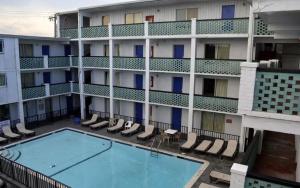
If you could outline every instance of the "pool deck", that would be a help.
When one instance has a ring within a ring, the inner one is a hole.
[[[35,129],[37,136],[43,134],[60,129],[65,128],[69,128],[76,129],[106,137],[108,137],[126,142],[129,142],[135,144],[143,145],[147,147],[151,147],[151,140],[147,141],[139,141],[136,139],[136,135],[129,137],[125,137],[118,133],[114,134],[108,133],[105,128],[100,130],[92,130],[88,127],[84,127],[75,124],[69,119],[59,121],[41,126]],[[230,174],[230,168],[234,162],[240,162],[243,154],[239,154],[235,159],[236,160],[221,159],[218,157],[209,155],[201,154],[196,154],[193,152],[188,152],[183,155],[194,158],[207,161],[209,162],[209,165],[203,173],[200,178],[198,178],[196,182],[193,186],[193,188],[198,188],[201,183],[204,182],[210,184],[215,185],[222,188],[229,187],[228,185],[224,184],[211,182],[209,176],[211,170],[215,170],[226,173]],[[179,142],[174,142],[169,144],[165,143],[160,146],[160,149],[167,152],[171,152],[177,154],[183,154],[179,149],[180,145],[186,141],[181,139]],[[8,143],[11,144],[12,142]]]

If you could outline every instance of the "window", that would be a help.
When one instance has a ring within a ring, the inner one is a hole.
[[[10,119],[9,116],[9,105],[0,105],[0,121],[2,121]]]
[[[110,17],[108,16],[102,16],[102,24],[103,26],[107,26],[110,22]]]
[[[120,56],[120,48],[119,44],[115,44],[114,47],[114,56]],[[109,56],[109,45],[104,45],[104,56]]]
[[[180,21],[191,20],[193,18],[198,18],[198,8],[188,8],[186,9],[177,9],[176,12],[176,21]]]
[[[152,16],[147,16],[146,15],[145,20],[149,22],[154,22],[154,15],[150,15]]]
[[[20,44],[20,57],[33,57],[33,45],[31,44]]]
[[[203,95],[206,96],[214,96],[223,97],[227,97],[228,80],[222,79],[212,79],[204,78],[203,89]]]
[[[230,51],[230,45],[228,44],[206,44],[205,47],[205,58],[212,59],[229,59]]]
[[[0,88],[2,86],[6,86],[6,75],[4,74],[0,74]]]
[[[4,53],[4,40],[2,39],[0,39],[0,53]]]
[[[224,133],[225,125],[225,115],[223,114],[214,113],[206,112],[202,112],[202,129],[217,132]]]
[[[22,88],[31,87],[35,85],[34,73],[23,73],[22,72],[21,77]]]
[[[129,13],[131,14],[126,14],[125,17],[125,24],[129,24],[142,23],[143,21],[142,13]]]

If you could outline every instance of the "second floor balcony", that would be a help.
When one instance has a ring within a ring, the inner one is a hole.
[[[64,68],[69,68],[70,66],[70,57],[60,56],[45,56],[43,57],[20,57],[20,66],[21,70],[30,70],[39,69]]]

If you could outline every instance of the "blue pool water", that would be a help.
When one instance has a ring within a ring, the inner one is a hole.
[[[13,146],[7,149],[12,153],[22,153],[16,161],[20,163],[55,179],[74,188],[169,188],[183,188],[201,166],[201,163],[186,160],[172,156],[161,154],[157,157],[150,156],[150,151],[107,140],[70,130],[64,130],[41,138]]]

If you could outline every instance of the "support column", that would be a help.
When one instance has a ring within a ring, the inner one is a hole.
[[[255,22],[254,16],[253,9],[252,5],[250,5],[249,20],[248,35],[248,39],[247,56],[247,62],[252,62],[253,50],[253,44],[254,36],[253,38],[254,32],[254,20]]]
[[[55,37],[60,38],[61,37],[60,32],[60,16],[59,15],[55,15],[56,17],[55,21],[56,21],[55,25],[56,23],[56,32],[55,30],[56,34]]]
[[[112,28],[112,24],[110,23],[108,27],[109,29],[109,79],[110,97],[110,119],[113,119],[114,117],[114,98],[113,100],[114,94],[114,78],[113,63],[114,45],[113,37],[112,35],[113,31]]]
[[[189,102],[188,121],[188,132],[192,132],[193,125],[193,121],[194,103],[194,93],[195,75],[195,68],[196,50],[196,19],[192,19],[191,32],[191,49],[190,70],[190,74],[189,93]]]
[[[78,61],[79,65],[78,63],[79,84],[80,100],[80,104],[81,118],[82,120],[85,119],[86,116],[85,111],[85,104],[84,87],[84,72],[82,64],[82,58],[84,49],[83,48],[83,44],[81,38],[81,29],[83,21],[83,17],[79,11],[78,14],[78,42],[79,50]]]
[[[232,167],[231,168],[231,173],[230,184],[230,188],[243,188],[245,186],[245,182],[248,169],[248,166],[235,163],[234,163]]]
[[[148,21],[145,21],[145,25],[144,23],[145,29],[145,35],[146,39],[145,44],[145,79],[145,122],[144,122],[146,127],[147,126],[149,125],[149,101],[150,79],[150,40],[148,36]]]
[[[239,152],[244,152],[245,148],[245,129],[246,129],[243,125],[242,123],[241,125],[241,129],[239,143]]]

